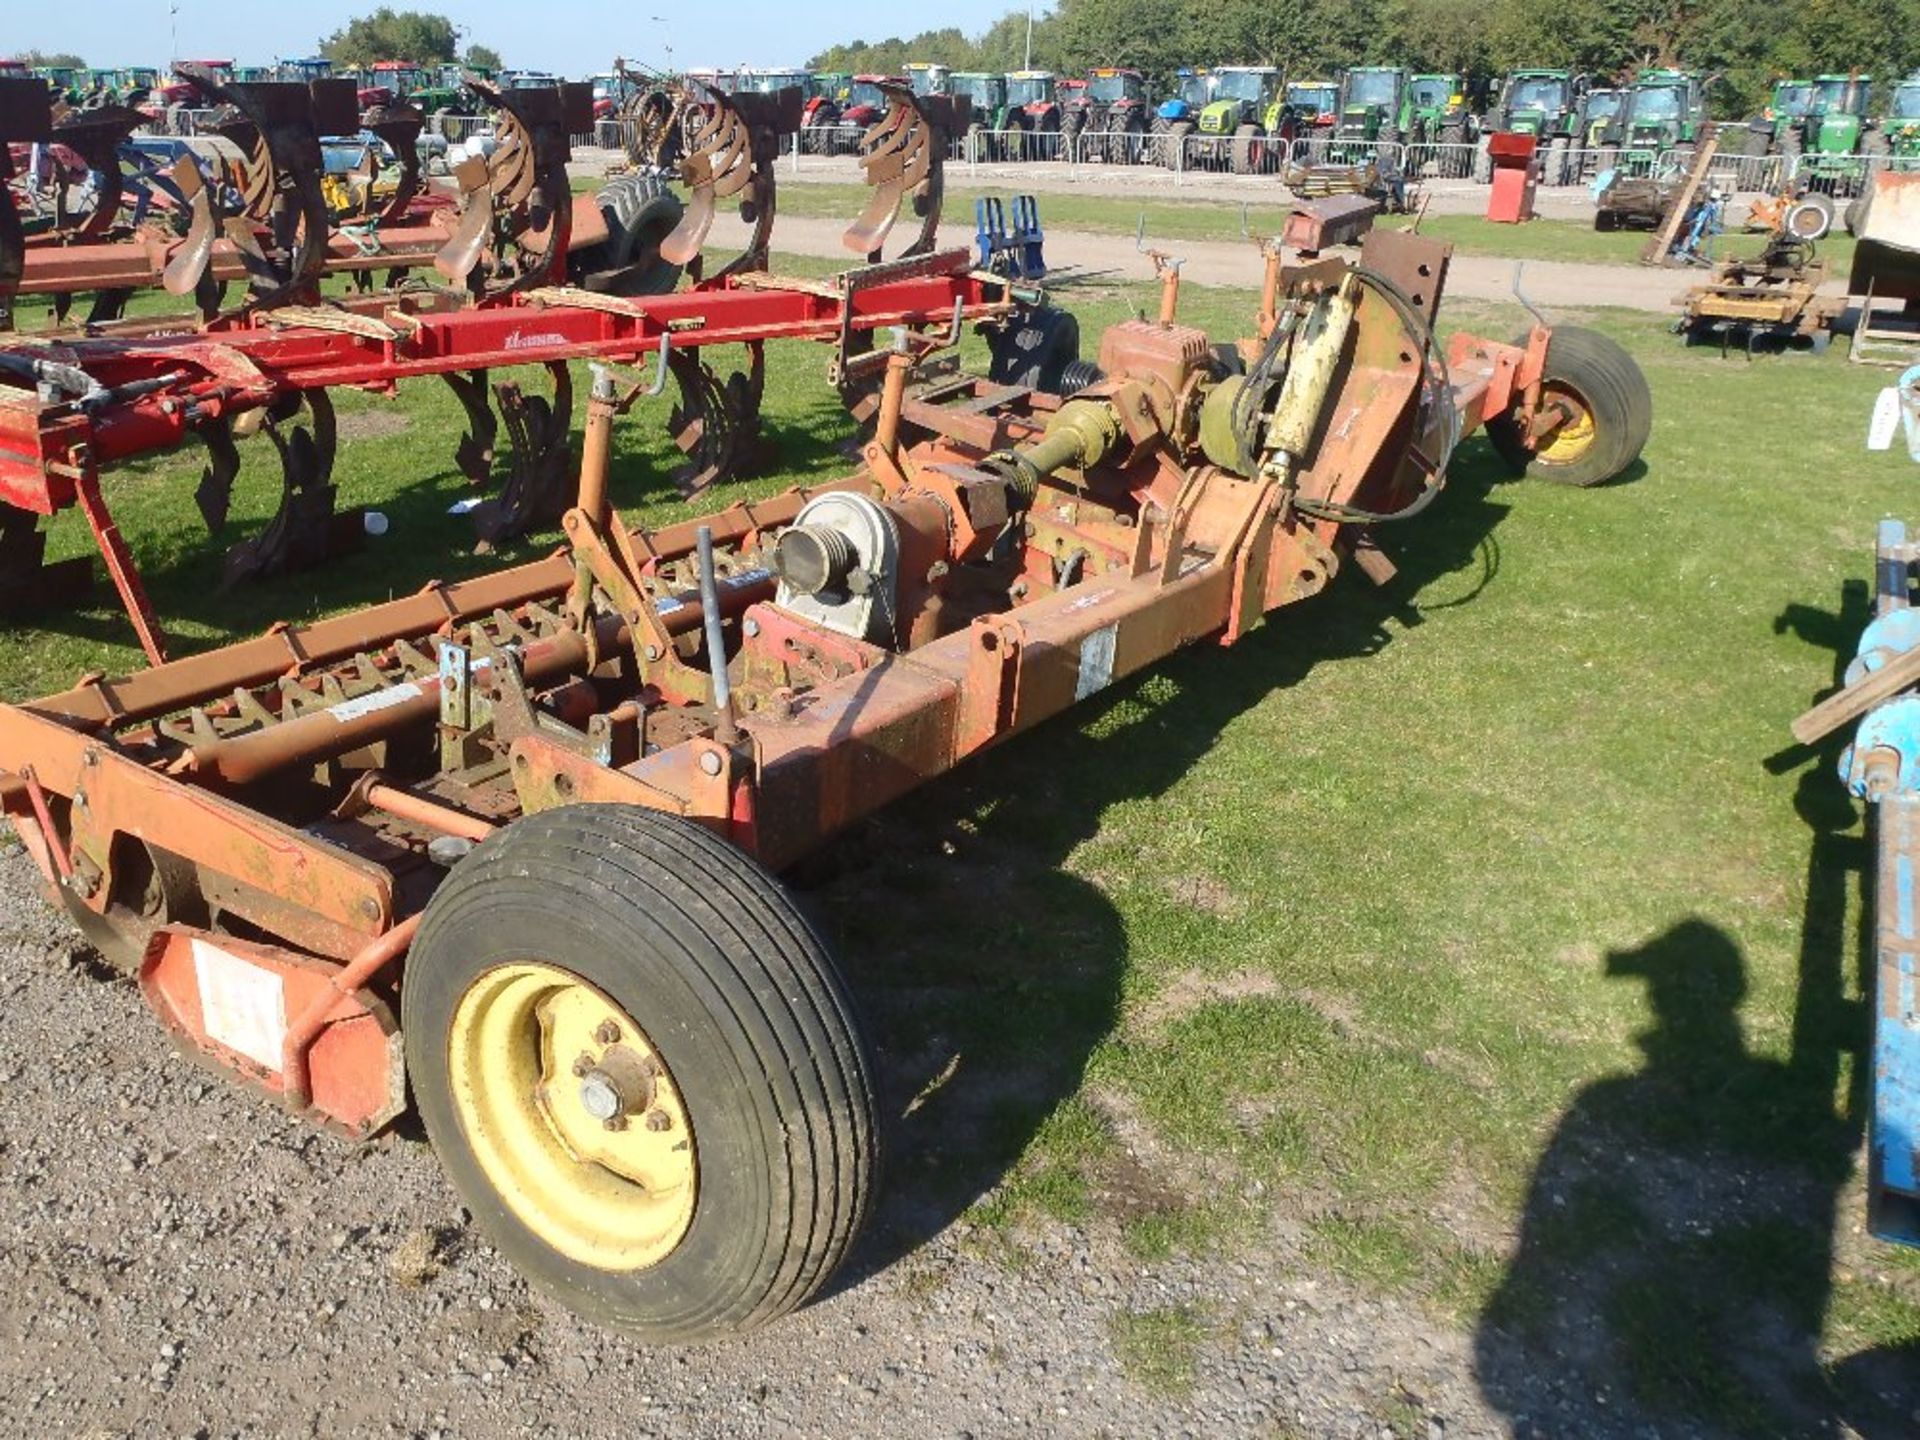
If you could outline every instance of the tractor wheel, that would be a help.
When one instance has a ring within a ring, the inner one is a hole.
[[[1033,138],[1023,120],[1010,118],[1008,122],[1008,132],[1004,138],[1005,153],[1004,158],[1011,160],[1034,158]]]
[[[1041,122],[1036,133],[1031,138],[1031,158],[1043,160],[1060,160],[1068,156],[1070,147],[1065,143],[1061,120],[1051,116]]]
[[[1869,196],[1864,193],[1850,201],[1844,213],[1844,224],[1848,235],[1858,238],[1865,224],[1869,202]]]
[[[1748,158],[1762,158],[1768,155],[1772,145],[1772,134],[1767,128],[1749,125],[1742,134],[1740,153]]]
[[[1438,173],[1443,178],[1455,179],[1464,177],[1467,172],[1469,163],[1464,153],[1467,142],[1464,124],[1456,122],[1442,126],[1438,133],[1439,154],[1438,159]]]
[[[1568,183],[1568,162],[1569,140],[1565,137],[1555,137],[1549,142],[1542,166],[1542,183],[1549,187],[1560,187]]]
[[[1063,372],[1080,357],[1078,319],[1069,311],[1045,307],[1029,311],[1017,326],[1010,325],[991,332],[989,378],[992,383],[1028,388],[1047,393],[1059,393]]]
[[[1157,114],[1152,120],[1148,128],[1146,145],[1143,154],[1143,161],[1172,169],[1172,164],[1168,151],[1167,138],[1171,122]]]
[[[1168,128],[1165,149],[1165,164],[1167,168],[1182,170],[1194,168],[1187,154],[1190,138],[1195,133],[1196,125],[1191,120],[1174,121]]]
[[[1489,137],[1483,135],[1477,143],[1473,163],[1472,178],[1476,184],[1490,184],[1492,177],[1492,164],[1489,147]]]
[[[1835,218],[1835,206],[1831,197],[1823,193],[1809,192],[1796,199],[1786,210],[1782,223],[1784,233],[1801,240],[1818,241],[1825,238],[1832,231]]]
[[[1119,163],[1136,166],[1144,161],[1148,153],[1147,126],[1140,116],[1134,115],[1119,133],[1121,153],[1117,158]]]
[[[1234,174],[1251,175],[1259,173],[1264,163],[1265,149],[1263,134],[1257,125],[1249,123],[1240,125],[1234,133],[1231,154],[1231,167]]]
[[[1545,363],[1542,404],[1564,406],[1570,417],[1534,449],[1528,447],[1520,425],[1512,415],[1493,416],[1486,423],[1488,437],[1497,452],[1515,472],[1582,487],[1600,484],[1617,477],[1638,458],[1651,432],[1652,404],[1646,379],[1633,359],[1614,340],[1580,326],[1554,329]],[[1515,344],[1527,343],[1524,335]]]
[[[568,257],[575,282],[597,292],[625,296],[668,294],[678,285],[682,268],[660,258],[659,247],[679,223],[684,208],[679,198],[655,174],[635,173],[613,179],[596,196],[610,234],[605,242]]]
[[[1059,129],[1058,159],[1070,163],[1075,162],[1081,158],[1078,152],[1080,138],[1084,128],[1083,118],[1076,112],[1071,112],[1062,118]]]
[[[876,1168],[876,1118],[870,1067],[843,985],[823,945],[780,885],[755,863],[698,825],[632,806],[565,806],[525,818],[471,852],[432,900],[406,966],[402,1000],[407,1069],[427,1132],[463,1201],[506,1259],[587,1320],[650,1341],[687,1342],[747,1331],[792,1310],[819,1289],[843,1258],[867,1215]]]

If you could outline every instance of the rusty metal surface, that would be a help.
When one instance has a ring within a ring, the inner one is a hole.
[[[1352,243],[1370,231],[1374,220],[1381,210],[1380,201],[1368,195],[1351,193],[1331,195],[1297,202],[1288,217],[1281,238],[1283,244],[1294,249],[1315,252],[1336,245]]]
[[[1849,293],[1857,296],[1871,293],[1878,298],[1906,300],[1920,299],[1920,174],[1881,172],[1873,174],[1864,217],[1850,270]]]

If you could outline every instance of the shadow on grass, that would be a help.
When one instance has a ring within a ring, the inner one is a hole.
[[[842,958],[876,1051],[889,1166],[875,1223],[835,1285],[842,1289],[908,1258],[1019,1169],[1021,1202],[1072,1221],[1100,1211],[1122,1221],[1179,1209],[1193,1198],[1156,1192],[1154,1180],[1107,1147],[1101,1120],[1077,1099],[1089,1057],[1118,1024],[1130,943],[1120,916],[1102,890],[1062,867],[1112,807],[1165,793],[1239,716],[1323,664],[1373,655],[1418,618],[1418,594],[1438,577],[1480,569],[1483,589],[1498,573],[1491,533],[1509,510],[1490,483],[1500,467],[1476,444],[1440,505],[1411,525],[1381,527],[1380,542],[1401,570],[1390,586],[1376,590],[1349,567],[1326,596],[1269,617],[1266,625],[1229,650],[1198,645],[911,796],[841,839],[806,878],[809,902]]]
[[[1869,914],[1849,933],[1849,904],[1868,859],[1854,809],[1824,761],[1803,772],[1794,803],[1811,832],[1791,1055],[1783,1062],[1749,1053],[1737,1014],[1748,984],[1741,949],[1719,925],[1692,917],[1637,948],[1607,955],[1605,976],[1645,984],[1653,1022],[1637,1039],[1644,1058],[1639,1070],[1593,1082],[1574,1099],[1535,1168],[1516,1254],[1480,1320],[1476,1369],[1484,1395],[1525,1434],[1595,1433],[1592,1399],[1623,1390],[1649,1412],[1750,1435],[1911,1435],[1920,1385],[1907,1348],[1823,1368],[1819,1349],[1831,1298],[1836,1210],[1863,1133],[1866,1018],[1850,994],[1863,984],[1872,939]],[[1851,584],[1837,614],[1796,607],[1781,623],[1846,655],[1867,617],[1865,588]]]

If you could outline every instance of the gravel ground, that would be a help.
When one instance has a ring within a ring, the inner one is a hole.
[[[6,1435],[740,1436],[1263,1435],[1330,1437],[1667,1434],[1624,1418],[1606,1396],[1568,1395],[1519,1366],[1496,1411],[1475,1386],[1471,1338],[1402,1303],[1359,1295],[1312,1272],[1277,1216],[1271,1240],[1226,1260],[1140,1265],[1102,1227],[1025,1230],[1014,1247],[956,1220],[929,1238],[900,1154],[875,1228],[835,1292],[757,1336],[732,1344],[674,1351],[645,1349],[593,1330],[534,1293],[471,1231],[428,1146],[411,1132],[358,1148],[295,1122],[176,1053],[127,981],[112,978],[34,889],[30,865],[16,849],[0,857],[0,1422]],[[1128,1315],[1159,1319],[1177,1312],[1195,1320],[1186,1375],[1179,1346],[1144,1366],[1115,1352]]]

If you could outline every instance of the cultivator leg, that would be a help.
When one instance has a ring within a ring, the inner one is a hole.
[[[511,445],[508,477],[499,495],[476,506],[471,515],[483,551],[534,529],[559,521],[574,494],[572,455],[569,444],[572,397],[570,371],[564,363],[547,366],[553,385],[553,400],[524,393],[517,382],[504,382],[494,387]]]
[[[901,253],[902,258],[933,252],[943,203],[944,158],[959,124],[952,97],[918,96],[905,86],[882,86],[890,102],[884,117],[862,138],[862,164],[867,182],[875,190],[866,208],[844,234],[843,243],[851,251],[877,264],[903,204],[909,204],[920,223],[917,235]]]
[[[282,477],[282,496],[277,511],[258,536],[234,546],[228,553],[225,580],[228,586],[286,570],[308,568],[326,561],[361,531],[359,512],[336,517],[334,510],[336,490],[330,478],[336,452],[336,426],[333,405],[326,391],[309,391],[304,397],[309,419],[303,424],[294,413],[269,418],[264,430],[279,457]]]
[[[704,104],[690,109],[677,104],[673,113],[684,114],[688,151],[676,168],[691,195],[680,223],[659,247],[663,260],[682,266],[695,282],[703,280],[703,250],[721,200],[739,197],[739,216],[752,228],[744,250],[710,279],[766,269],[776,208],[775,167],[783,140],[799,130],[803,95],[795,86],[769,95],[749,92],[729,96],[703,84]]]
[[[464,205],[453,235],[434,260],[440,274],[476,295],[495,296],[564,280],[572,211],[566,167],[569,130],[591,128],[591,88],[572,84],[552,88],[500,90],[470,75],[467,85],[499,111],[498,146],[490,157],[472,157],[456,170]]]
[[[771,447],[761,431],[761,408],[765,378],[764,345],[749,343],[746,368],[721,379],[714,369],[690,352],[674,352],[668,364],[680,397],[669,419],[669,432],[688,461],[672,477],[684,496],[692,496],[720,481],[755,474],[771,460]]]
[[[449,372],[441,377],[461,403],[466,419],[466,429],[456,448],[455,464],[472,485],[484,485],[490,480],[498,433],[498,423],[489,403],[488,371],[480,370],[469,373]]]

